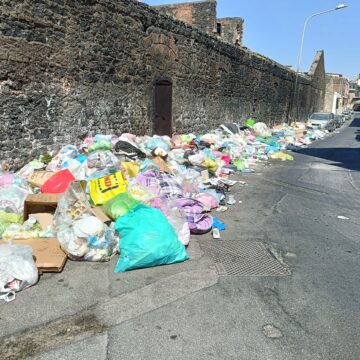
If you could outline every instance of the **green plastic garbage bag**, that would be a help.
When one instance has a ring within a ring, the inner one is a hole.
[[[96,142],[89,147],[88,151],[91,152],[101,150],[111,150],[112,146],[111,142],[106,140],[103,140]]]
[[[255,124],[255,120],[251,118],[249,118],[245,121],[245,125],[251,128]]]
[[[19,224],[23,222],[22,220],[22,216],[15,213],[10,213],[0,210],[0,219],[6,222],[13,223],[19,223]]]
[[[6,230],[6,229],[12,224],[0,218],[0,239],[1,239],[3,234]]]
[[[143,205],[139,205],[123,216],[117,219],[114,226],[120,235],[120,257],[114,272],[124,272],[128,270],[182,262],[189,259],[184,246],[179,240],[173,228],[161,211],[157,209]]]
[[[245,169],[248,167],[240,160],[236,160],[231,163],[235,166],[236,166],[237,170],[240,171]]]
[[[103,207],[104,212],[111,218],[115,220],[120,217],[123,216],[136,206],[140,204],[140,202],[132,197],[126,192],[127,193],[122,193],[109,200]]]
[[[0,239],[1,239],[3,234],[6,230],[11,224],[16,223],[20,224],[24,221],[22,221],[22,216],[14,213],[8,213],[4,211],[0,210]]]

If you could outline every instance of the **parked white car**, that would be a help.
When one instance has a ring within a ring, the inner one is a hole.
[[[336,129],[335,118],[334,120],[334,115],[333,113],[323,112],[319,112],[317,113],[313,113],[308,119],[308,126],[317,129],[325,129],[330,131],[334,131]]]
[[[353,108],[353,113],[357,113],[356,114],[360,113],[360,101],[358,101],[354,103]]]

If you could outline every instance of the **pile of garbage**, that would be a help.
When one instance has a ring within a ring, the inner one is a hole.
[[[270,129],[263,123],[256,123],[249,118],[243,127],[236,124],[223,125],[214,131],[201,135],[190,134],[169,136],[138,136],[127,133],[119,135],[98,135],[86,138],[77,145],[64,145],[57,154],[45,154],[30,162],[14,174],[4,162],[0,174],[0,297],[6,301],[13,301],[17,292],[38,282],[38,272],[61,272],[67,258],[77,261],[107,261],[116,254],[120,255],[114,272],[121,272],[141,268],[181,262],[189,259],[186,248],[190,241],[190,234],[202,234],[212,231],[215,239],[227,226],[209,213],[213,210],[226,211],[228,206],[237,202],[229,190],[238,181],[229,179],[232,174],[252,173],[256,163],[270,159],[290,160],[294,159],[286,150],[295,151],[326,135],[326,131],[307,129],[305,123],[281,124]]]

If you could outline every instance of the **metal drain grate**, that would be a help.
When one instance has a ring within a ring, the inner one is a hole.
[[[285,276],[291,274],[288,268],[277,260],[266,248],[262,242],[254,241],[224,241],[206,240],[200,242],[203,251],[214,261],[216,269],[219,275],[250,276]]]

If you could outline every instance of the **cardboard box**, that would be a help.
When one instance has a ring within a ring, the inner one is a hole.
[[[42,171],[34,171],[28,176],[27,181],[32,185],[37,187],[41,187],[47,180],[55,174],[54,172]]]
[[[37,267],[40,272],[61,272],[65,264],[67,259],[66,255],[60,247],[59,241],[55,238],[31,238],[29,239],[20,239],[11,241],[14,244],[26,244],[31,246],[33,250],[33,255]],[[2,240],[0,243],[4,243]]]
[[[307,131],[305,130],[295,130],[296,136],[298,137],[302,137],[306,135],[307,133]]]
[[[28,219],[29,214],[44,213],[48,213],[52,214],[56,211],[57,204],[62,195],[63,194],[31,194],[27,196],[27,197],[24,203],[24,211],[23,213],[24,221]]]
[[[36,219],[40,225],[42,230],[45,231],[47,231],[52,225],[52,223],[54,215],[50,213],[37,213],[33,214],[28,214],[30,215]]]

